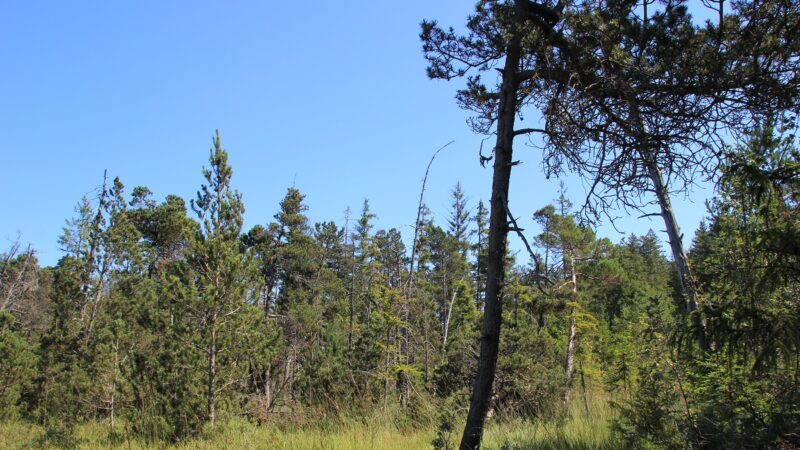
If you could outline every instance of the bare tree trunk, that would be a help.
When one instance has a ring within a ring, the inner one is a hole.
[[[82,275],[83,291],[80,307],[80,327],[83,331],[84,322],[86,317],[86,309],[88,305],[92,291],[92,275],[96,269],[96,261],[97,253],[101,250],[103,229],[101,229],[103,220],[103,213],[105,206],[107,191],[107,171],[104,172],[102,191],[100,194],[95,216],[91,225],[89,249],[84,266],[84,271]],[[100,286],[95,288],[102,290]]]
[[[662,173],[653,155],[643,155],[648,170],[661,211],[674,260],[678,271],[681,290],[686,298],[687,310],[692,316],[692,321],[698,343],[701,349],[708,350],[708,344],[706,336],[706,326],[699,309],[700,301],[688,262],[688,257],[683,244],[683,235],[680,230],[671,202],[669,192],[663,181]]]
[[[444,271],[442,279],[442,290],[440,311],[441,331],[443,337],[447,332],[447,318],[448,313],[447,309],[449,293],[448,289],[447,268],[445,263]],[[444,348],[444,344],[443,342],[442,348]]]
[[[517,105],[517,75],[521,58],[521,37],[512,30],[513,34],[507,48],[502,79],[497,125],[497,137],[494,152],[493,180],[491,201],[485,302],[478,369],[467,419],[460,445],[461,450],[479,449],[486,417],[490,406],[497,361],[502,318],[502,292],[505,276],[505,259],[507,234],[509,229],[507,207],[511,170],[513,163],[512,157],[514,133],[514,123]],[[516,22],[521,23],[524,12],[522,0],[516,0]]]
[[[413,293],[415,264],[416,254],[418,250],[419,232],[423,213],[425,188],[432,164],[439,153],[455,141],[451,141],[438,149],[432,156],[427,166],[422,182],[415,225],[410,258],[408,278],[404,284],[404,302],[402,310],[402,327],[401,332],[403,340],[401,344],[401,357],[404,357],[404,363],[408,365],[410,362],[409,347],[409,303]],[[405,406],[409,389],[407,377],[402,377],[400,381],[399,392],[402,406]],[[428,353],[427,331],[426,329],[425,356],[425,376],[427,381],[428,361]]]
[[[207,372],[207,416],[209,424],[213,427],[215,423],[215,415],[216,395],[217,371],[216,356],[217,351],[216,346],[216,314],[212,315],[211,332],[211,341],[207,356],[208,365]]]
[[[446,316],[444,326],[443,340],[442,349],[446,358],[446,346],[448,338],[452,313],[453,308],[457,293],[455,289],[452,295],[448,306],[446,312]]]
[[[480,295],[481,291],[481,280],[480,273],[481,269],[480,262],[480,250],[482,247],[482,230],[478,229],[477,233],[478,239],[478,250],[476,258],[476,265],[474,281],[475,289],[475,302],[476,306],[480,309],[482,308]]]
[[[568,333],[568,340],[566,361],[565,365],[566,379],[566,389],[564,395],[564,404],[568,403],[569,401],[574,372],[574,359],[576,343],[577,322],[577,312],[574,304],[570,306],[570,323]],[[577,299],[577,275],[575,266],[574,255],[569,255],[571,272],[572,300],[574,303]]]
[[[429,326],[428,319],[425,317],[423,326],[424,330],[424,368],[423,366],[424,372],[424,379],[427,384],[429,374],[429,345],[430,341],[429,336]]]
[[[582,361],[583,360],[579,361],[580,371],[580,376],[582,392],[584,406],[587,417],[591,414],[590,413],[588,402],[588,398],[585,379],[583,365]]]
[[[385,367],[386,375],[384,383],[383,406],[383,410],[385,411],[387,407],[388,400],[389,386],[389,376],[391,364],[391,327],[387,327],[386,334],[386,352]]]
[[[90,342],[92,336],[94,324],[98,307],[102,299],[103,292],[105,288],[106,279],[109,269],[109,264],[110,262],[108,256],[103,256],[103,264],[100,272],[98,278],[97,286],[95,287],[96,291],[92,303],[92,307],[87,328],[85,340],[86,343]]]
[[[356,268],[355,249],[355,245],[353,241],[352,245],[351,258],[351,283],[349,295],[349,316],[348,339],[348,350],[352,350],[352,343],[354,320],[354,306],[355,284],[355,272]]]
[[[29,245],[24,255],[25,261],[22,267],[19,271],[16,278],[13,282],[8,282],[6,294],[2,304],[0,307],[0,311],[11,309],[11,303],[14,297],[14,293],[16,288],[23,283],[28,267],[33,256],[33,248]],[[5,272],[10,266],[10,261],[14,258],[19,247],[19,237],[6,256],[3,266],[3,273],[0,273],[0,288],[5,281]]]
[[[264,403],[266,407],[263,413],[268,413],[271,408],[272,403],[271,388],[271,364],[268,364],[266,369],[264,387]]]
[[[269,317],[272,303],[272,297],[274,289],[275,289],[273,281],[268,281],[265,286],[264,291],[264,305],[263,303],[264,313],[265,317]]]
[[[292,403],[292,373],[294,365],[294,361],[295,353],[294,342],[289,347],[285,363],[284,370],[284,388],[285,390],[284,397],[288,403]]]
[[[114,368],[112,378],[111,392],[110,396],[109,409],[109,424],[110,434],[114,434],[115,414],[115,396],[117,385],[117,379],[119,368],[118,351],[119,353],[119,339],[117,338],[114,344]]]

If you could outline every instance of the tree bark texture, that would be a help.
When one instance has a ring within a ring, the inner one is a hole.
[[[568,336],[567,353],[565,365],[566,379],[566,389],[564,395],[564,403],[568,403],[569,401],[574,372],[574,358],[576,345],[577,323],[577,312],[574,303],[570,308],[570,323],[568,331]],[[577,301],[577,276],[574,255],[569,255],[569,263],[571,272],[572,302]]]
[[[486,416],[490,406],[497,362],[502,318],[502,292],[505,276],[505,259],[507,235],[509,230],[507,210],[507,204],[512,164],[512,151],[514,135],[514,123],[517,106],[517,75],[521,58],[521,38],[515,33],[508,43],[502,81],[497,122],[497,136],[494,151],[493,182],[492,187],[487,267],[486,293],[480,349],[480,357],[469,411],[460,446],[462,450],[479,449]],[[518,0],[516,4],[517,20],[521,22],[523,3]]]
[[[709,350],[704,321],[699,310],[700,302],[688,261],[688,256],[683,244],[682,236],[671,202],[669,192],[663,181],[663,177],[660,169],[654,158],[644,155],[648,170],[660,208],[661,213],[665,226],[674,260],[678,271],[681,290],[686,298],[687,308],[692,317],[693,326],[698,344],[702,350]]]

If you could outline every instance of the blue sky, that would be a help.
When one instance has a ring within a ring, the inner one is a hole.
[[[479,198],[488,199],[492,171],[477,164],[481,136],[474,135],[464,123],[468,115],[457,107],[453,97],[459,83],[427,80],[418,35],[423,17],[459,27],[472,8],[472,2],[414,0],[398,3],[367,1],[323,2],[92,1],[62,2],[30,1],[0,4],[4,38],[0,39],[0,128],[3,169],[0,179],[0,253],[20,233],[23,242],[33,244],[43,264],[54,264],[60,256],[56,240],[79,199],[97,189],[105,169],[130,188],[147,185],[159,200],[172,193],[191,199],[202,181],[200,170],[207,161],[213,131],[218,128],[234,170],[234,186],[244,194],[246,227],[271,221],[287,188],[293,184],[305,194],[312,221],[333,220],[341,225],[348,205],[357,215],[366,196],[382,228],[396,227],[409,236],[424,170],[433,151],[452,140],[456,140],[434,162],[425,197],[440,224],[447,216],[451,186],[460,180],[473,206]],[[555,198],[559,182],[544,180],[536,151],[519,145],[515,155],[524,162],[512,175],[511,209],[531,232],[530,214]],[[704,214],[708,190],[697,189],[689,199],[675,198],[676,210],[688,240]],[[622,219],[616,226],[629,234],[664,228],[658,219]],[[569,179],[569,193],[578,203],[584,191],[579,180]],[[605,224],[599,233],[618,241],[621,235]]]

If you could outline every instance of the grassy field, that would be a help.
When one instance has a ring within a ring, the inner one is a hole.
[[[111,440],[106,426],[98,422],[80,426],[77,433],[77,449],[165,449],[360,449],[429,449],[436,433],[434,426],[400,427],[384,416],[378,415],[365,419],[339,422],[335,425],[302,427],[286,429],[268,426],[259,427],[242,420],[229,421],[201,438],[170,446],[148,444],[139,439],[122,437]],[[573,408],[563,420],[556,422],[490,421],[485,434],[483,449],[599,449],[615,448],[611,440],[610,423],[612,411],[603,403],[595,402],[587,415],[582,407]],[[0,449],[26,449],[43,447],[43,429],[27,423],[1,423],[0,428]],[[450,437],[452,446],[456,448],[462,427],[459,423]]]

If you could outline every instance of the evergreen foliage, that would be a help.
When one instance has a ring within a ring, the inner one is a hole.
[[[451,210],[440,222],[423,207],[414,273],[410,274],[409,248],[398,229],[379,229],[366,199],[358,218],[342,227],[333,222],[309,223],[304,194],[289,187],[271,223],[242,230],[243,200],[231,184],[233,172],[217,133],[197,196],[189,205],[196,218],[189,217],[185,201],[173,194],[158,203],[146,187],[135,187],[129,196],[118,178],[102,186],[95,199],[82,199],[61,239],[64,255],[55,267],[40,269],[33,250],[20,254],[16,247],[0,258],[3,304],[0,320],[0,421],[29,421],[42,428],[41,444],[65,447],[81,444],[79,428],[102,425],[110,439],[135,439],[157,445],[194,439],[242,420],[282,428],[384,414],[400,429],[426,428],[436,448],[453,448],[460,414],[469,400],[477,365],[485,271],[486,210],[479,201],[474,212],[459,184],[453,189]],[[798,381],[798,236],[798,151],[785,123],[766,122],[745,146],[729,150],[707,223],[697,231],[690,258],[702,298],[710,349],[697,348],[674,263],[666,258],[655,232],[627,236],[618,243],[599,238],[573,214],[565,195],[532,214],[539,229],[531,233],[535,262],[507,252],[502,337],[490,413],[492,427],[523,420],[544,427],[589,417],[606,398],[614,409],[601,409],[614,430],[601,445],[652,448],[769,448],[798,445],[800,399]]]

